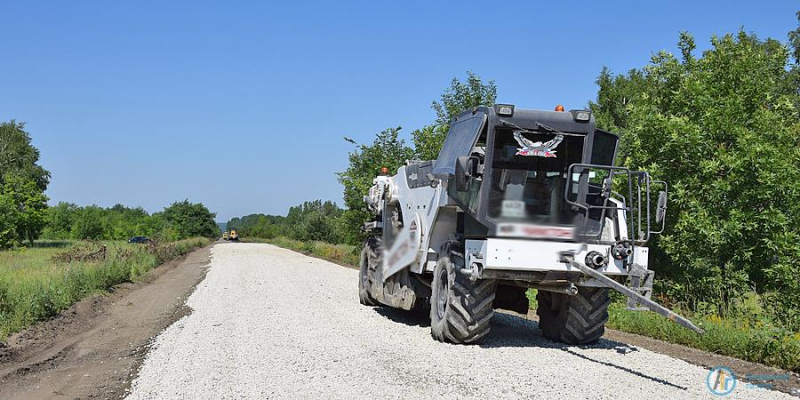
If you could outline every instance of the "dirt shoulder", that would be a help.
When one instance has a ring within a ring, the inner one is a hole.
[[[191,311],[184,302],[206,274],[211,245],[155,268],[137,282],[118,285],[108,294],[92,296],[81,301],[51,320],[40,323],[13,336],[5,343],[0,343],[0,399],[27,398],[122,398],[141,362],[152,338],[174,322]]]

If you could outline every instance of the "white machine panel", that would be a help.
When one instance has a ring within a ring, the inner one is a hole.
[[[621,261],[612,258],[610,254],[610,246],[602,245],[587,245],[583,248],[584,244],[534,240],[504,239],[486,239],[485,261],[484,268],[489,269],[523,271],[579,271],[561,260],[561,252],[575,252],[575,260],[583,260],[589,252],[596,251],[604,255],[611,261],[598,271],[610,275],[627,275],[627,270],[623,268]],[[482,241],[467,241],[468,249],[471,242],[484,242]]]
[[[648,269],[649,255],[649,249],[646,247],[635,247],[633,254],[633,263],[637,264],[641,266],[645,269]]]

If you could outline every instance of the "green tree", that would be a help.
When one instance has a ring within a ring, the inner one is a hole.
[[[628,167],[647,170],[671,184],[670,213],[665,234],[653,245],[654,269],[669,278],[661,289],[670,296],[697,310],[714,304],[723,313],[735,308],[745,292],[754,288],[766,298],[776,316],[790,326],[800,327],[800,285],[796,278],[800,273],[800,170],[798,88],[792,77],[788,47],[772,39],[762,40],[741,30],[738,34],[711,38],[712,48],[696,58],[694,39],[684,32],[679,39],[680,59],[666,52],[655,53],[649,66],[615,77],[604,69],[599,80],[598,102],[590,104],[601,127],[621,132],[624,152],[621,161]]]
[[[4,181],[10,176],[14,176],[33,181],[43,193],[46,189],[50,178],[50,173],[38,164],[40,153],[31,143],[31,139],[29,133],[24,130],[24,124],[13,121],[0,123],[0,176]]]
[[[484,84],[480,77],[469,70],[466,78],[463,82],[454,77],[450,85],[442,94],[439,101],[433,101],[432,106],[437,116],[435,123],[412,132],[412,141],[414,145],[415,155],[418,159],[427,160],[436,159],[449,129],[450,123],[455,116],[462,112],[481,105],[491,106],[495,103],[497,95],[497,88],[493,79]]]
[[[214,238],[220,233],[215,221],[216,214],[211,212],[201,203],[190,203],[187,199],[181,202],[176,202],[165,208],[160,215],[169,226],[177,233],[178,239],[182,239],[199,236]]]
[[[454,117],[460,113],[474,107],[482,105],[494,105],[497,95],[497,89],[494,80],[490,80],[484,84],[481,78],[472,71],[468,71],[466,80],[463,82],[457,78],[453,78],[449,87],[443,93],[439,101],[432,101],[432,107],[437,115],[436,125],[448,126]]]
[[[380,172],[383,166],[393,173],[408,160],[414,156],[413,150],[406,145],[405,141],[398,137],[401,127],[384,130],[378,134],[371,145],[360,145],[353,151],[349,153],[349,166],[345,171],[337,174],[340,182],[344,187],[344,201],[346,208],[342,215],[342,225],[345,231],[345,240],[352,244],[359,244],[364,238],[361,228],[370,216],[363,199],[372,185],[374,179]]]
[[[38,238],[45,225],[46,221],[47,198],[35,182],[31,180],[27,180],[24,177],[10,176],[5,185],[6,189],[5,194],[13,199],[18,208],[19,216],[16,226],[16,230],[20,239],[27,239],[30,244],[33,244],[34,240]]]
[[[798,21],[798,27],[793,31],[788,34],[789,40],[789,48],[794,59],[794,63],[789,72],[789,77],[786,81],[786,86],[785,90],[792,91],[797,95],[794,105],[796,109],[800,109],[800,10],[796,14]]]
[[[421,160],[435,160],[440,152],[450,126],[448,125],[427,125],[422,128],[412,132],[412,142],[414,146],[415,157]]]
[[[17,240],[16,226],[19,215],[18,210],[13,197],[0,193],[0,248],[7,246]]]
[[[78,212],[71,230],[71,237],[78,239],[89,239],[93,240],[110,239],[109,235],[107,235],[108,229],[108,225],[104,211],[101,207],[94,205],[81,208]]]
[[[13,121],[0,123],[0,189],[0,194],[3,211],[6,215],[0,219],[0,248],[27,240],[31,242],[39,236],[44,226],[47,196],[43,195],[49,182],[50,174],[38,164],[39,152],[31,143],[30,135],[24,129],[24,124]]]
[[[338,224],[342,211],[335,203],[330,201],[314,200],[295,207],[290,208],[286,218],[286,223],[290,228],[291,236],[296,239],[301,240],[313,240],[324,241],[332,243],[340,243],[343,239]]]
[[[46,226],[43,233],[43,237],[50,239],[65,239],[69,237],[79,207],[75,204],[64,202],[60,202],[55,206],[49,207],[46,211]]]
[[[795,64],[800,64],[800,10],[796,14],[798,21],[798,26],[794,31],[789,32],[788,36],[789,40],[789,44]]]

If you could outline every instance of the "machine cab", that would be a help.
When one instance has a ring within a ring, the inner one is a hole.
[[[633,190],[614,191],[629,182],[645,183],[649,192],[649,176],[643,181],[627,169],[613,166],[619,139],[614,134],[597,129],[591,112],[586,110],[556,111],[515,110],[510,105],[497,105],[493,107],[482,107],[460,114],[453,123],[433,169],[434,175],[447,179],[449,196],[464,211],[463,230],[466,237],[504,236],[583,241],[600,241],[605,228],[609,241],[618,241],[621,228],[615,224],[613,234],[608,231],[617,219],[625,219],[615,209],[630,212],[643,210],[632,210],[620,191],[634,198]],[[620,177],[627,175],[628,182]]]

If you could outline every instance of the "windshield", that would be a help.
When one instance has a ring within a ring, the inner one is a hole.
[[[535,132],[509,129],[505,130],[497,129],[495,137],[488,214],[490,218],[500,221],[515,220],[525,220],[540,223],[563,225],[571,225],[576,215],[564,201],[564,191],[566,183],[566,175],[569,165],[581,162],[584,145],[585,136],[558,132]]]

